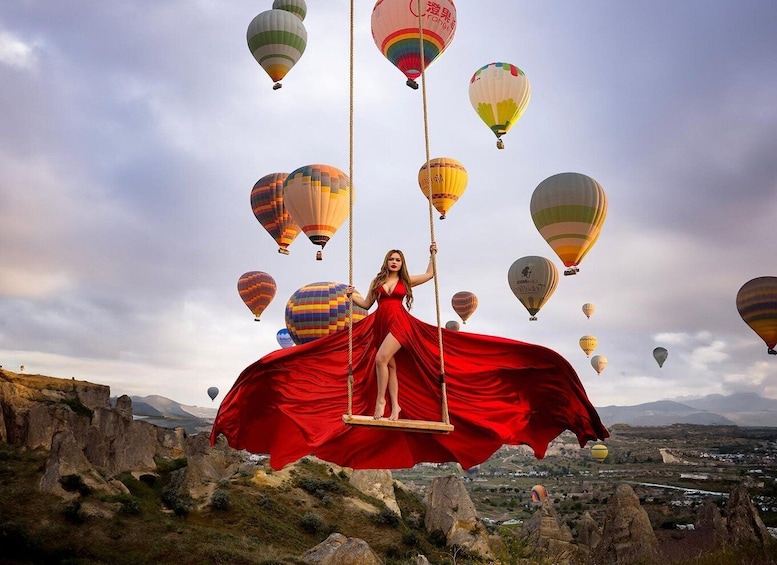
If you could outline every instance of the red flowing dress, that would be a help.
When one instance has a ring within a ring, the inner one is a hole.
[[[443,352],[449,419],[455,430],[447,434],[420,433],[406,430],[345,425],[341,417],[347,412],[348,331],[340,331],[301,345],[272,352],[244,369],[222,402],[211,433],[212,444],[222,433],[231,447],[270,455],[270,465],[276,470],[309,454],[338,465],[358,469],[406,469],[420,462],[459,462],[465,470],[483,462],[504,444],[531,446],[537,458],[543,458],[548,444],[567,428],[575,433],[581,448],[588,441],[609,437],[573,368],[563,357],[548,348],[504,338],[442,329]],[[375,355],[388,331],[403,345],[395,357],[399,383],[399,399],[402,419],[441,421],[441,397],[438,328],[412,317],[402,304],[406,289],[400,280],[390,294],[379,288],[377,310],[352,326],[353,414],[372,415],[376,396]]]

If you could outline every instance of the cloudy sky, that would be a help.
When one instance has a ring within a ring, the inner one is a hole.
[[[595,406],[751,390],[777,399],[777,359],[739,317],[735,305],[736,290],[753,277],[777,274],[774,250],[777,208],[777,8],[772,0],[537,2],[459,0],[457,33],[446,52],[427,70],[430,157],[458,158],[469,171],[468,189],[444,221],[436,221],[441,322],[456,318],[449,298],[460,289],[476,292],[480,306],[461,331],[500,335],[552,347],[574,364]],[[113,394],[160,394],[187,404],[214,406],[204,391],[214,385],[226,392],[244,367],[275,348],[287,298],[302,285],[318,281],[348,282],[348,224],[344,224],[316,262],[315,248],[302,233],[284,257],[250,211],[249,192],[260,176],[321,162],[349,171],[349,1],[308,0],[306,52],[277,90],[246,48],[246,26],[272,1],[138,0],[132,2],[0,0],[0,364],[7,368],[110,385]],[[365,290],[388,248],[405,249],[411,273],[424,271],[430,238],[428,206],[415,180],[425,157],[422,93],[405,87],[404,76],[379,53],[369,31],[373,2],[358,1],[355,10],[354,284]],[[507,286],[507,270],[518,257],[541,254],[563,267],[536,229],[528,212],[532,191],[544,178],[569,170],[594,177],[606,190],[610,209],[600,238],[574,277],[561,277],[557,290],[534,323]],[[501,150],[469,104],[468,82],[475,69],[494,61],[512,62],[525,72],[533,88],[531,102]],[[236,291],[237,277],[254,269],[272,274],[279,292],[257,324]],[[598,377],[577,342],[582,334],[594,334],[610,365]],[[436,324],[434,284],[416,288],[414,316]],[[658,344],[670,350],[662,370],[651,355]],[[597,307],[590,320],[580,310],[586,301]]]

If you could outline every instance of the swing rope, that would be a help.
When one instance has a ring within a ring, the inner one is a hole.
[[[350,1],[350,52],[349,87],[350,91],[349,118],[349,177],[351,181],[351,189],[349,193],[349,285],[353,287],[353,192],[354,108],[354,0]],[[434,214],[432,202],[432,183],[430,163],[428,108],[426,90],[422,16],[421,9],[421,0],[417,0],[417,9],[419,29],[419,49],[420,53],[424,130],[430,239],[430,244],[435,243],[434,222]],[[433,270],[440,370],[441,404],[441,422],[446,427],[450,426],[448,408],[441,320],[438,275],[435,252],[430,257]],[[353,415],[353,302],[351,299],[348,303],[348,390],[347,419],[351,420]],[[378,425],[385,425],[381,419],[373,422]],[[448,431],[447,428],[440,428],[436,431]]]

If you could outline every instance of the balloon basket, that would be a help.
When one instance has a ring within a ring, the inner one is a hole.
[[[529,321],[537,321],[537,317],[535,316],[530,316]]]
[[[767,353],[771,355],[777,355],[777,351],[771,348],[768,348]]]
[[[316,259],[317,261],[321,261],[323,257],[322,256],[322,252],[320,249],[316,254]]]
[[[580,268],[576,267],[570,267],[564,271],[564,275],[567,276],[574,275],[578,273]]]
[[[417,90],[419,87],[418,83],[414,80],[413,79],[409,79],[406,81],[406,85],[414,90]]]
[[[257,322],[260,322],[261,321],[258,317],[253,321]]]
[[[278,249],[278,253],[286,255],[290,255],[288,254],[290,253],[288,249],[280,248]]]
[[[281,88],[282,88],[282,84],[279,82],[275,83],[272,88],[274,89],[272,90],[277,90]]]
[[[496,145],[497,149],[504,149],[504,144],[502,140],[500,138],[498,141],[497,139]]]

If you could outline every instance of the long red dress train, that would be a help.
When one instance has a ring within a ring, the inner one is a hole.
[[[541,459],[551,441],[566,429],[574,431],[582,448],[587,441],[609,437],[572,366],[561,356],[548,348],[504,338],[442,329],[449,418],[455,430],[444,436],[410,431],[345,425],[341,419],[347,408],[348,331],[340,331],[308,343],[270,353],[245,369],[223,400],[212,429],[211,443],[222,433],[231,447],[257,453],[270,453],[270,465],[276,470],[307,455],[314,455],[329,462],[357,469],[406,469],[420,462],[457,462],[469,469],[487,459],[504,444],[528,444]],[[376,395],[375,358],[377,348],[389,330],[403,346],[396,356],[402,419],[439,421],[441,417],[440,369],[437,328],[412,317],[402,305],[405,290],[400,281],[390,295],[380,289],[377,310],[353,325],[353,414],[373,414]]]

